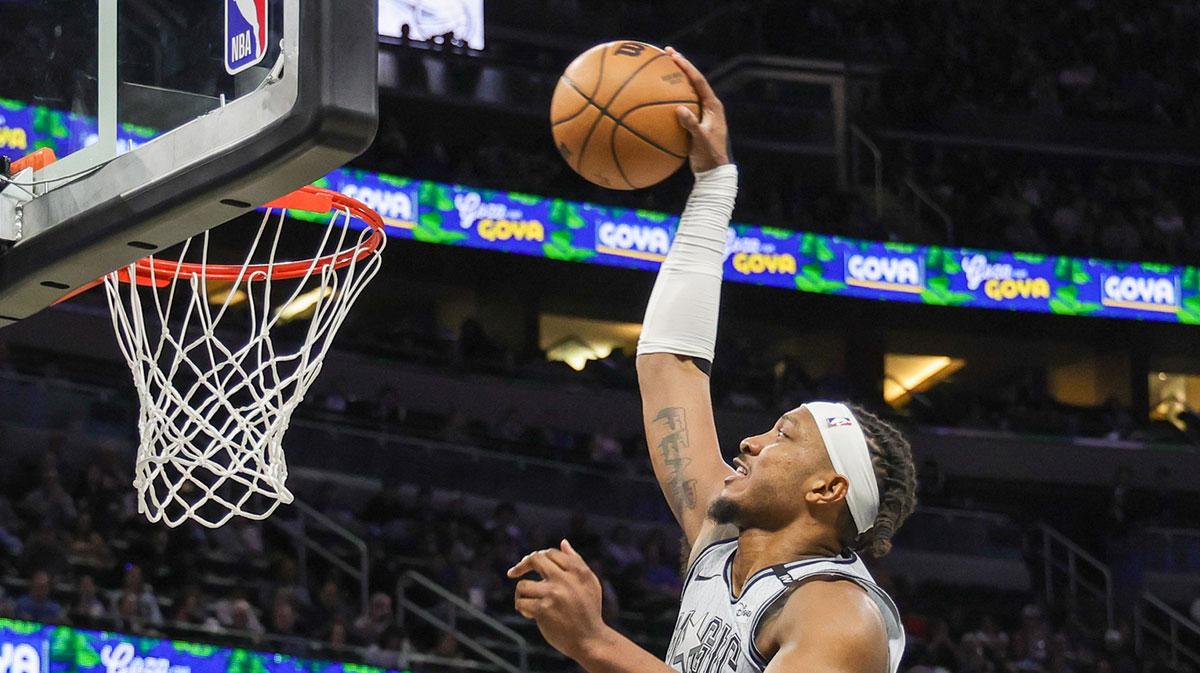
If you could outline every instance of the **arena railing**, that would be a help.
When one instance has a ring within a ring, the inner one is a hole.
[[[872,185],[875,216],[878,220],[883,218],[883,160],[882,153],[879,147],[858,125],[851,123],[849,127],[851,138],[850,145],[851,185],[858,187],[861,174],[861,162],[859,149],[860,145],[866,147],[873,157],[873,180]]]
[[[291,536],[296,546],[301,581],[306,584],[308,579],[308,552],[312,551],[357,582],[359,589],[360,607],[365,611],[369,604],[369,554],[366,542],[343,526],[298,498],[292,501],[296,518],[268,517],[267,521]],[[316,540],[309,534],[314,527],[318,530],[334,535],[349,543],[358,553],[358,563],[356,567]]]
[[[950,216],[927,192],[910,177],[904,177],[903,186],[911,197],[912,214],[920,222],[928,222],[935,219],[935,224],[942,226],[945,236],[944,244],[953,246],[954,238],[954,223]],[[932,217],[927,216],[928,212]]]
[[[417,571],[407,570],[398,581],[395,592],[400,624],[404,625],[405,614],[409,612],[454,638],[459,643],[507,673],[529,673],[529,644],[525,638],[475,606]],[[505,639],[513,642],[519,661],[515,666],[458,627],[457,621],[460,610],[467,617],[476,621]],[[446,620],[408,598],[408,590],[415,585],[431,592],[447,603],[450,608]]]
[[[1112,573],[1108,566],[1093,556],[1069,538],[1045,523],[1038,523],[1037,530],[1041,535],[1041,545],[1044,579],[1044,589],[1049,603],[1053,604],[1057,595],[1056,580],[1059,574],[1065,575],[1068,606],[1072,612],[1079,614],[1079,594],[1084,591],[1103,602],[1106,612],[1107,628],[1112,629],[1115,624],[1115,609]],[[1091,577],[1084,576],[1090,569]]]
[[[528,504],[561,507],[570,502],[588,502],[594,511],[603,511],[619,518],[668,523],[671,519],[656,482],[647,474],[629,474],[621,470],[605,470],[585,465],[451,442],[428,439],[400,433],[309,419],[293,419],[288,453],[297,459],[296,464],[316,469],[350,472],[365,476],[375,476],[389,470],[396,474],[406,474],[432,488],[475,493],[500,500],[520,500]],[[323,436],[358,439],[343,443],[337,456],[329,456]],[[495,478],[503,474],[518,475],[527,483],[539,483],[538,489],[520,488],[520,482]]]
[[[1185,616],[1149,592],[1143,592],[1136,607],[1134,618],[1136,651],[1143,657],[1147,656],[1148,640],[1152,638],[1158,641],[1160,645],[1168,647],[1172,666],[1179,667],[1185,658],[1193,670],[1200,665],[1200,627]]]

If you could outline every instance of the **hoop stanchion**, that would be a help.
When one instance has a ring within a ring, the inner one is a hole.
[[[362,203],[331,190],[307,187],[269,204],[242,264],[210,263],[208,231],[182,243],[177,259],[150,256],[103,278],[119,345],[131,369],[140,404],[139,441],[135,483],[140,511],[150,519],[175,526],[190,519],[213,528],[238,515],[260,520],[294,497],[286,486],[287,468],[281,440],[294,411],[317,376],[328,347],[361,292],[378,271],[386,238],[381,217]],[[280,243],[287,227],[311,225],[285,225],[286,209],[333,214],[310,258],[301,261],[279,260]],[[361,230],[350,225],[355,219],[366,225]]]

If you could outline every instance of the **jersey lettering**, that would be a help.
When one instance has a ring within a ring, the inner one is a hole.
[[[787,594],[788,586],[814,576],[837,576],[857,583],[867,590],[880,608],[888,631],[889,673],[895,673],[904,647],[903,630],[893,603],[874,582],[861,560],[851,555],[798,561],[780,565],[751,579],[743,588],[739,596],[734,596],[730,587],[728,569],[736,549],[736,540],[716,543],[700,553],[696,559],[682,597],[680,612],[665,660],[677,673],[762,673],[767,663],[753,645],[759,621],[772,604]]]

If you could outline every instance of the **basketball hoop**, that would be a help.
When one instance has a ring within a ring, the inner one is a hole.
[[[135,481],[139,510],[152,522],[163,521],[172,528],[188,520],[218,528],[235,515],[261,520],[294,498],[286,486],[287,469],[281,441],[293,413],[318,374],[330,344],[358,296],[378,271],[386,238],[381,217],[360,202],[334,191],[308,186],[268,204],[242,264],[209,263],[210,234],[206,231],[181,244],[175,260],[156,254],[108,275],[103,280],[120,348],[132,370],[140,404],[138,452]],[[305,261],[284,261],[281,243],[287,209],[333,214],[316,244],[316,252]]]

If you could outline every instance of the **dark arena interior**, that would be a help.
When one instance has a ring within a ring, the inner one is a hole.
[[[603,622],[661,660],[672,645],[685,574],[680,528],[658,486],[642,421],[635,352],[650,292],[694,180],[687,166],[653,188],[617,191],[586,183],[558,154],[547,117],[558,76],[574,57],[596,43],[627,39],[674,47],[706,74],[723,103],[740,186],[728,241],[711,395],[723,458],[806,400],[853,401],[906,434],[917,470],[917,508],[870,572],[896,603],[905,635],[902,673],[1196,673],[1200,654],[1200,306],[1200,4],[1183,0],[855,0],[578,0],[381,3],[435,13],[453,5],[483,24],[480,46],[451,30],[430,36],[407,24],[362,39],[379,41],[379,129],[369,149],[324,182],[374,207],[391,225],[381,270],[349,314],[282,439],[294,500],[261,521],[237,516],[220,528],[147,522],[133,488],[140,404],[98,288],[0,330],[0,667],[13,673],[245,673],[370,671],[540,673],[645,669],[588,667],[559,652],[515,606],[507,570],[532,551],[569,542],[600,580]],[[61,36],[92,17],[56,2],[0,1],[7,65],[0,70],[0,152],[15,160],[35,150],[49,113],[20,128],[18,110],[73,111],[56,60],[89,58]],[[202,39],[165,45],[129,21],[126,48],[154,55],[157,82],[204,67],[212,52]],[[190,6],[159,0],[145,4],[193,23],[197,36],[221,23]],[[277,341],[300,338],[304,317],[278,327]]]

